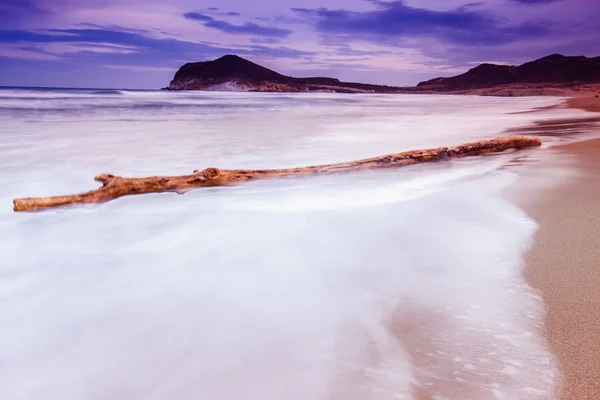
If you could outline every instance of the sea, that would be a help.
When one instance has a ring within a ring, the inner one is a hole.
[[[145,91],[82,89],[0,88],[0,398],[14,400],[174,399],[243,400],[545,399],[550,397],[560,378],[555,360],[541,334],[544,307],[540,296],[523,279],[523,255],[531,246],[537,223],[501,194],[521,178],[513,165],[537,159],[545,149],[568,140],[543,129],[544,123],[587,116],[583,111],[554,107],[563,99],[546,97],[514,98],[435,95],[401,95],[308,93],[303,94]],[[108,203],[29,213],[13,213],[12,199],[79,193],[99,187],[92,177],[104,172],[127,177],[186,174],[206,168],[279,168],[341,162],[410,150],[452,145],[498,137],[529,126],[529,134],[543,133],[544,148],[392,169],[297,179],[275,179],[236,186],[200,189],[181,195],[169,193],[124,197]]]

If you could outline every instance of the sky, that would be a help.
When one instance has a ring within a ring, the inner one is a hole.
[[[518,64],[555,53],[571,55],[600,56],[600,0],[391,0],[168,0],[0,0],[0,86],[30,86],[153,89],[167,86],[178,68],[186,62],[211,60],[227,54],[235,54],[285,74],[295,76],[328,76],[347,81],[396,85],[413,85],[430,78],[456,75],[484,62]]]

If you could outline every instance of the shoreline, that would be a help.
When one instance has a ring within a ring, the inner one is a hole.
[[[589,94],[588,96],[578,97],[570,97],[566,102],[567,107],[573,108],[580,109],[591,112],[600,113],[600,97],[597,95],[593,96]]]
[[[559,379],[554,397],[559,400],[590,400],[600,398],[600,287],[600,224],[595,222],[600,212],[600,180],[596,174],[600,169],[600,139],[587,139],[554,146],[544,151],[550,152],[533,171],[520,175],[521,179],[510,196],[538,225],[532,246],[524,256],[524,278],[542,297],[545,310],[543,333],[549,349],[556,358],[562,379]],[[566,100],[565,106],[600,113],[600,97],[574,97]],[[556,178],[556,173],[567,173],[558,183],[539,187],[539,182],[550,177]]]

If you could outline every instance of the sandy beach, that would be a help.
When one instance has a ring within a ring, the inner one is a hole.
[[[596,112],[600,112],[600,98],[598,94],[594,96],[590,96],[576,97],[571,98],[567,101],[567,105],[574,108],[579,108],[587,111]]]
[[[6,123],[2,127],[1,201],[0,324],[5,345],[0,354],[6,368],[0,371],[0,392],[10,399],[185,398],[194,393],[221,400],[284,398],[290,400],[482,399],[544,400],[553,398],[563,375],[564,398],[595,398],[599,354],[594,353],[598,291],[594,283],[595,198],[593,173],[600,141],[560,147],[587,138],[600,124],[600,115],[555,107],[557,98],[498,98],[467,96],[358,96],[325,94],[290,96],[254,93],[209,93],[46,91],[43,104],[36,91],[7,89]],[[541,148],[379,173],[335,176],[309,182],[273,181],[261,186],[240,185],[224,191],[209,189],[186,194],[130,197],[99,206],[44,213],[14,214],[11,200],[22,195],[77,193],[91,188],[91,177],[105,171],[130,176],[172,175],[210,166],[260,168],[351,160],[398,150],[469,142],[512,133],[528,133],[547,142]],[[501,191],[520,185],[512,199],[500,198]],[[524,253],[532,247],[536,231],[537,240],[524,268]],[[542,304],[548,312],[545,337]],[[420,135],[399,134],[419,127]],[[585,104],[594,107],[594,95]]]
[[[546,151],[553,153],[546,162],[556,159],[559,166],[564,160],[576,171],[574,176],[566,176],[558,186],[546,187],[532,194],[534,201],[521,194],[521,205],[539,225],[534,244],[525,259],[527,266],[524,273],[527,280],[540,294],[544,300],[546,315],[544,332],[550,349],[557,357],[562,377],[556,398],[562,400],[600,399],[600,278],[600,224],[598,224],[600,191],[600,181],[598,174],[600,167],[600,138],[552,148]],[[600,98],[587,98],[575,98],[568,101],[569,106],[600,112]],[[520,186],[527,188],[534,178],[525,176]]]

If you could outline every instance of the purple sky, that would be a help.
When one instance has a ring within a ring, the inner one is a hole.
[[[297,76],[332,76],[343,80],[400,85],[412,85],[431,77],[456,75],[482,62],[517,64],[553,53],[600,56],[600,0],[492,0],[475,2],[462,0],[415,0],[393,1],[367,0],[168,0],[0,0],[0,85],[81,87],[156,88],[167,86],[178,67],[186,62],[214,59],[226,54],[236,54],[286,74]]]

